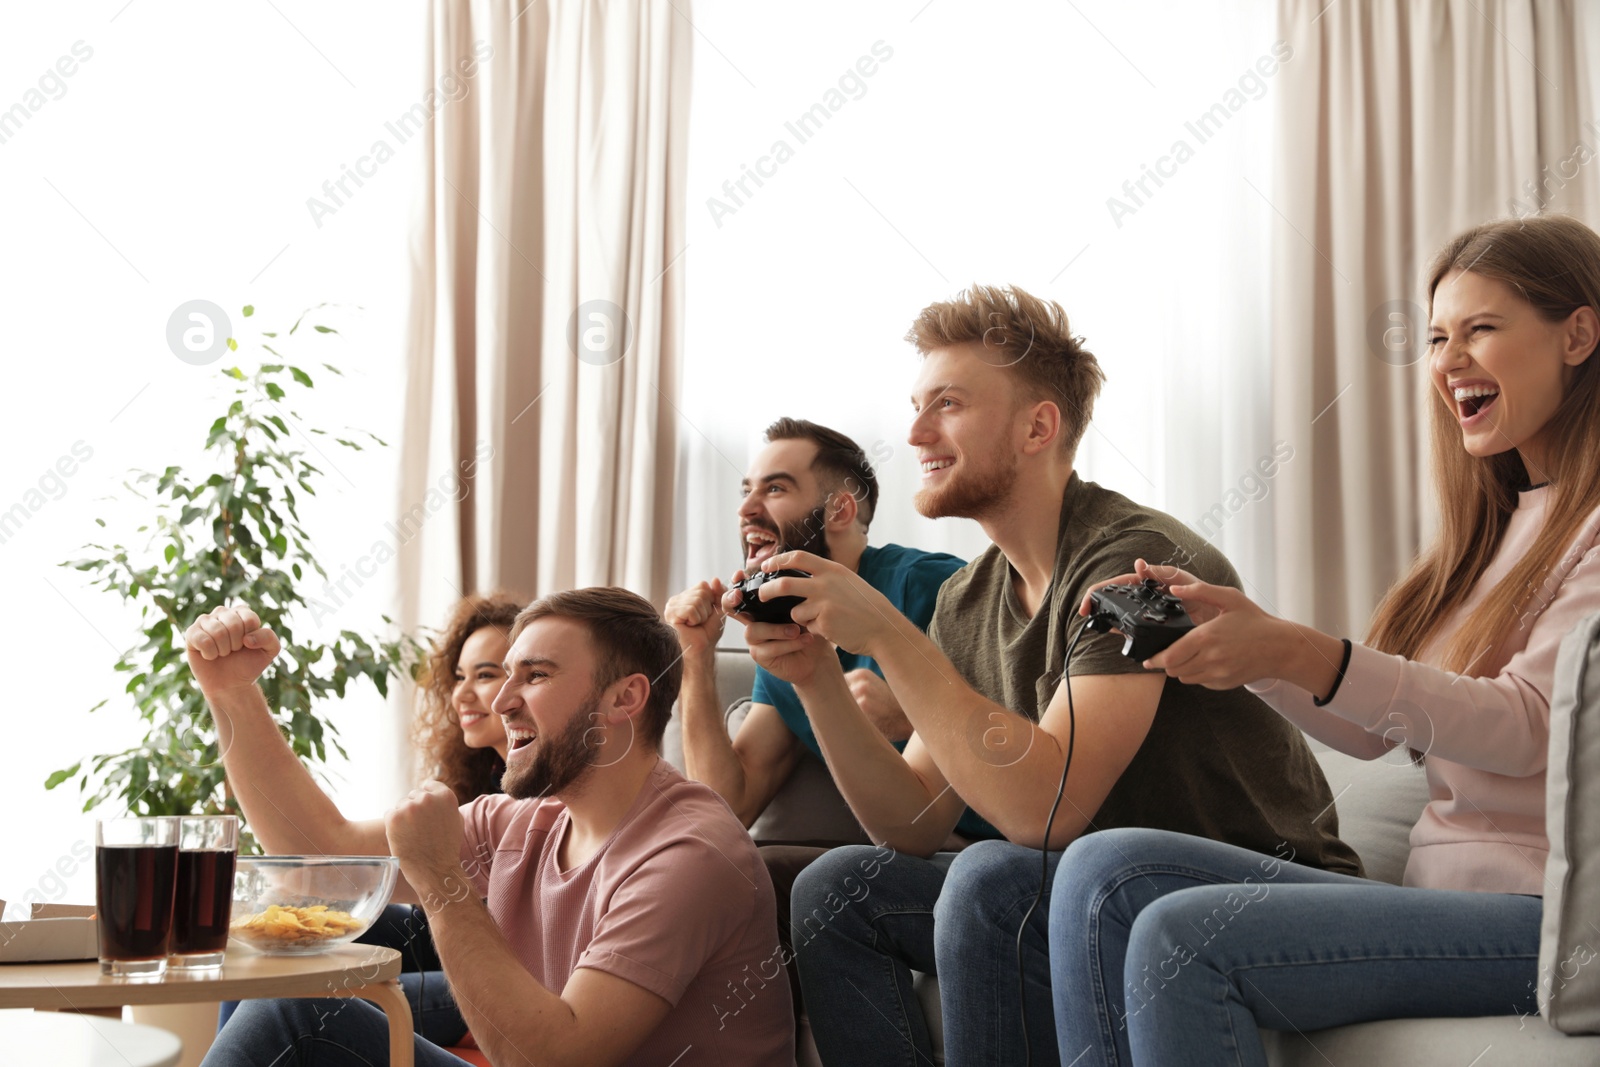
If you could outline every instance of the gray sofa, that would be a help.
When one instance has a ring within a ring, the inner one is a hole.
[[[1356,1065],[1402,1064],[1429,1067],[1514,1067],[1535,1063],[1563,1067],[1590,1067],[1600,1063],[1600,1037],[1567,1037],[1536,1018],[1505,1017],[1390,1020],[1302,1034],[1264,1031],[1269,1060],[1276,1067],[1325,1067],[1328,1063]],[[1314,745],[1338,807],[1342,836],[1360,853],[1370,877],[1399,884],[1409,848],[1409,832],[1428,799],[1423,773],[1398,757],[1368,763]],[[750,830],[757,840],[867,840],[821,762],[806,752],[790,779]],[[725,649],[718,652],[718,692],[733,732],[743,721],[755,669],[744,649]],[[936,979],[919,975],[916,985],[935,1041],[936,1062],[942,1065],[941,1020]],[[664,756],[682,769],[681,723],[675,715],[664,738]],[[818,1064],[807,1021],[801,1020],[802,1065]]]

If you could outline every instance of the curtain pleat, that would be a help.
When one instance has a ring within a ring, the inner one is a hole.
[[[1483,221],[1537,209],[1571,213],[1593,224],[1597,188],[1593,165],[1530,201],[1523,183],[1540,181],[1583,141],[1595,146],[1575,3],[1522,0],[1392,0],[1376,3],[1281,0],[1278,17],[1296,58],[1283,67],[1272,199],[1282,217],[1272,236],[1273,435],[1303,446],[1311,477],[1286,481],[1275,502],[1277,612],[1329,631],[1361,636],[1378,601],[1433,534],[1436,510],[1428,471],[1425,271],[1435,251],[1455,233]]]
[[[428,150],[411,245],[413,272],[402,466],[402,538],[399,550],[401,626],[437,626],[456,598],[499,588],[525,598],[583,585],[619,584],[664,604],[669,560],[682,319],[685,163],[691,30],[687,0],[436,0],[429,7],[426,85],[438,105],[419,133]]]

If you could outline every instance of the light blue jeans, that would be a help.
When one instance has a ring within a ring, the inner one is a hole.
[[[1531,896],[1404,888],[1289,863],[1287,845],[1277,857],[1167,831],[1119,828],[1088,834],[1068,847],[1057,869],[1050,901],[1050,960],[1060,1063],[1081,1067],[1096,1065],[1266,1065],[1257,1029],[1308,1031],[1385,1018],[1534,1014],[1542,899]]]

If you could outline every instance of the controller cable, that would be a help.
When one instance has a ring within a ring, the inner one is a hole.
[[[420,932],[413,932],[406,944],[411,951],[412,961],[418,972],[417,1011],[415,1026],[416,1033],[420,1035],[423,1031],[423,1016],[426,1011],[426,974],[420,952],[420,946],[416,943]],[[426,913],[420,905],[413,905],[412,919],[421,914],[421,929],[428,932],[431,941],[431,930],[428,926]]]
[[[1027,1067],[1031,1067],[1031,1043],[1029,1039],[1026,1015],[1026,988],[1023,961],[1023,940],[1029,920],[1042,901],[1049,883],[1048,848],[1053,821],[1063,797],[1074,748],[1076,727],[1070,680],[1070,657],[1079,639],[1091,628],[1104,633],[1092,618],[1079,628],[1068,645],[1063,661],[1063,683],[1066,690],[1069,725],[1069,731],[1064,764],[1056,793],[1047,818],[1041,852],[1041,875],[1039,888],[1019,926],[1016,943],[1017,975],[1022,1036]]]

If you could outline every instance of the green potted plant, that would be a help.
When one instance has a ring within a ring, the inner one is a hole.
[[[85,811],[119,798],[133,815],[242,814],[226,788],[213,721],[185,660],[184,631],[197,616],[227,603],[247,603],[280,635],[284,652],[261,678],[262,688],[296,754],[317,774],[328,761],[328,747],[345,757],[335,726],[318,711],[331,698],[342,698],[351,684],[365,677],[385,696],[390,679],[414,675],[421,661],[419,645],[407,635],[368,636],[346,628],[330,641],[298,638],[297,622],[314,604],[300,591],[311,574],[327,577],[298,515],[302,496],[312,496],[323,472],[306,458],[313,434],[353,451],[383,441],[370,434],[331,435],[305,426],[290,404],[294,392],[313,389],[313,376],[281,353],[299,351],[338,330],[309,321],[316,309],[304,312],[284,335],[265,331],[258,336],[264,359],[248,373],[236,365],[223,372],[232,382],[232,400],[205,433],[206,469],[190,473],[175,464],[158,473],[138,472],[123,485],[149,508],[133,533],[144,537],[142,546],[89,544],[90,555],[61,565],[94,575],[92,584],[140,608],[141,641],[121,654],[114,669],[129,676],[124,691],[149,727],[144,741],[121,752],[91,756],[49,775],[46,790],[77,777]],[[247,828],[241,836],[241,852],[257,851]],[[320,372],[340,373],[330,362],[320,361]]]

